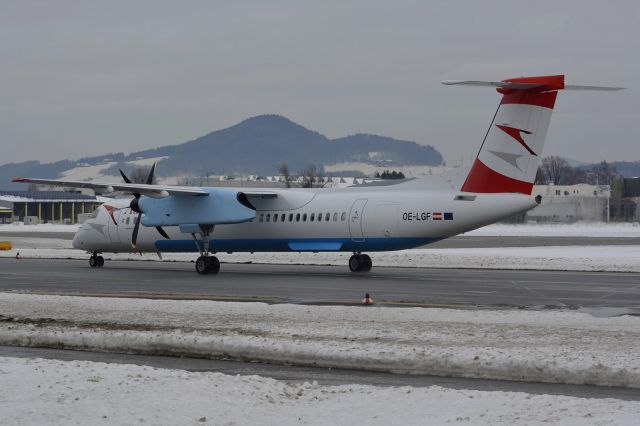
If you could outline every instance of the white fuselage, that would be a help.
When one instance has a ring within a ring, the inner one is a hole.
[[[477,228],[527,210],[537,205],[530,196],[519,194],[475,194],[452,191],[405,189],[402,184],[382,187],[354,187],[338,189],[268,189],[277,195],[271,198],[251,198],[250,202],[256,209],[256,218],[244,223],[216,225],[211,236],[211,252],[304,251],[348,251],[353,252],[398,250],[420,246]],[[179,227],[164,227],[171,239],[165,239],[152,227],[141,227],[136,248],[132,249],[131,240],[136,214],[128,206],[130,200],[115,200],[98,208],[97,213],[80,227],[73,241],[73,247],[91,252],[196,252],[200,249],[191,234],[181,232]]]

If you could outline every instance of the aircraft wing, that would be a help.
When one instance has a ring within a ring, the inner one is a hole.
[[[137,193],[154,198],[163,198],[169,195],[209,196],[208,192],[199,187],[192,187],[148,184],[126,183],[109,183],[59,180],[24,178],[15,178],[12,182],[25,183],[30,183],[79,188],[103,189],[109,192],[120,191],[130,193]]]
[[[129,193],[137,193],[154,198],[162,198],[173,195],[207,196],[211,193],[200,187],[148,184],[126,183],[105,183],[99,182],[75,181],[28,178],[15,178],[12,182],[23,183],[30,183],[77,188],[87,188],[104,190],[108,192],[119,191]],[[256,190],[243,190],[243,188],[238,188],[240,192],[244,193],[249,198],[257,198],[268,199],[277,198],[277,193],[272,191]]]

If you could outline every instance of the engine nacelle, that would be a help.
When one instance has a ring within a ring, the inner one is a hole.
[[[256,211],[242,192],[226,188],[205,188],[209,195],[173,195],[163,198],[153,198],[141,195],[137,206],[144,215],[140,223],[145,226],[178,226],[182,224],[230,224],[246,222],[256,217]]]

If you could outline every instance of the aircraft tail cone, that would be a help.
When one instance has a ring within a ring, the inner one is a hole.
[[[374,302],[369,293],[366,293],[364,298],[362,301],[362,305],[368,306],[366,305],[373,305],[374,303]]]

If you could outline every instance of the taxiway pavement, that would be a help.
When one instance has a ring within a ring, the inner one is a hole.
[[[107,261],[104,268],[89,268],[87,260],[53,259],[26,259],[0,258],[0,291],[10,291],[131,297],[159,297],[163,298],[259,301],[270,303],[331,304],[357,304],[368,291],[378,305],[399,306],[432,306],[562,308],[587,308],[598,314],[640,313],[640,274],[632,273],[535,271],[519,270],[464,270],[425,268],[397,268],[375,267],[370,273],[351,273],[346,266],[279,265],[259,264],[223,264],[218,275],[196,275],[193,263],[183,262],[129,261]]]

